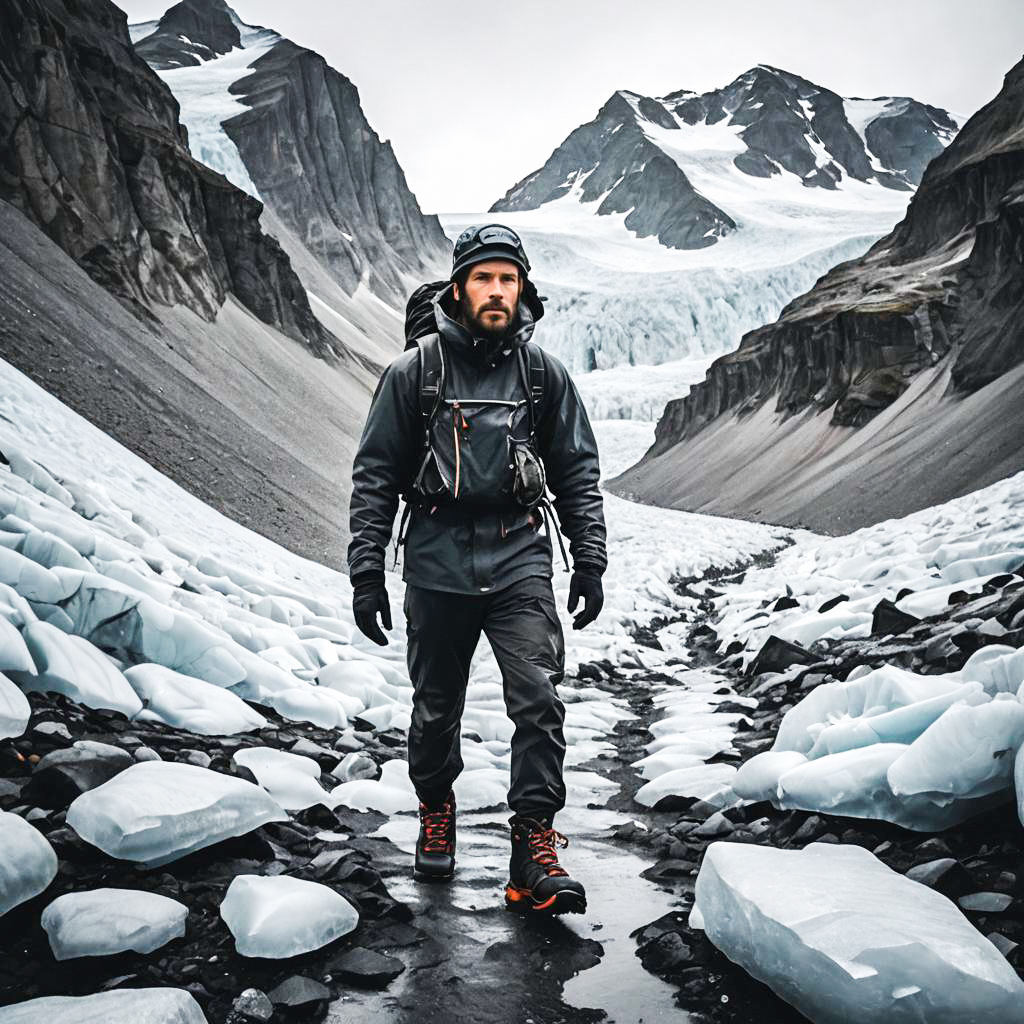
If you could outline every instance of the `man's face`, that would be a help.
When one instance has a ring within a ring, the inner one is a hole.
[[[508,260],[496,259],[475,264],[470,268],[463,291],[456,283],[455,296],[459,303],[460,318],[475,336],[500,335],[507,331],[513,322],[522,286],[519,266]]]

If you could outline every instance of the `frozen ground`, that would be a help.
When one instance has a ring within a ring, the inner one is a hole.
[[[52,690],[194,733],[199,748],[218,714],[225,730],[258,728],[258,710],[331,727],[345,738],[356,716],[380,733],[407,729],[412,697],[404,662],[401,580],[388,574],[395,625],[388,648],[374,648],[354,630],[346,577],[293,555],[201,504],[6,365],[0,362],[0,601],[0,669],[20,688]],[[905,614],[923,616],[941,611],[956,588],[971,593],[1024,558],[1024,475],[926,512],[837,539],[646,506],[606,495],[610,561],[604,612],[595,627],[573,632],[564,609],[569,803],[560,822],[574,842],[565,859],[587,879],[595,902],[587,918],[566,922],[562,931],[591,970],[564,988],[565,1007],[601,1007],[623,1024],[638,1000],[652,1019],[671,1013],[671,991],[639,967],[626,933],[673,905],[639,874],[644,861],[608,842],[611,834],[666,799],[698,799],[710,815],[695,835],[709,839],[732,826],[722,812],[739,805],[734,739],[757,712],[757,700],[738,696],[727,671],[692,667],[686,632],[695,622],[697,600],[672,585],[779,550],[774,564],[721,586],[712,599],[720,642],[746,664],[772,633],[799,643],[862,635],[875,603],[887,597]],[[482,644],[473,665],[464,721],[465,771],[456,788],[466,825],[459,882],[443,900],[408,883],[408,859],[415,836],[415,800],[401,755],[385,760],[378,778],[373,763],[338,755],[334,788],[324,790],[306,748],[289,753],[260,746],[236,758],[258,780],[219,787],[191,782],[191,778],[230,779],[198,765],[115,765],[113,778],[74,801],[66,822],[111,854],[158,865],[311,804],[385,813],[389,820],[377,831],[395,850],[388,883],[413,912],[448,933],[460,971],[476,956],[458,915],[491,914],[504,877],[504,805],[511,733],[492,652]],[[990,756],[1020,745],[1024,721],[1016,694],[1024,664],[1012,651],[992,647],[959,679],[920,677],[936,694],[900,689],[910,697],[826,700],[833,682],[811,692],[818,704],[800,711],[775,744],[790,759],[773,761],[750,782],[782,806],[805,756],[825,765],[865,735],[857,716],[895,713],[909,761],[888,780],[893,794],[946,807],[1012,791],[1012,759]],[[595,423],[606,477],[634,459],[652,440],[651,422],[600,419]],[[859,779],[874,795],[846,813],[885,817],[875,775],[824,773],[796,804],[831,812]],[[3,878],[5,904],[14,907],[53,883],[52,849],[28,844],[23,869]],[[649,740],[629,771],[621,761],[619,724],[634,720],[634,688],[650,690]],[[332,918],[313,936],[282,928],[261,935],[263,956],[314,947],[336,927]],[[442,997],[429,972],[395,988],[396,1000]],[[934,751],[979,736],[988,758],[960,751],[951,775]],[[23,709],[8,685],[1,691],[4,729],[15,734],[25,728]],[[577,679],[579,667],[604,662],[621,692]],[[515,939],[502,915],[485,921],[495,948]],[[787,964],[754,975],[773,979],[798,970],[804,945],[794,944]],[[67,757],[111,761],[124,754],[95,744]],[[924,973],[928,998],[942,999],[941,972]],[[869,759],[890,752],[876,732],[866,740]],[[560,607],[565,604],[568,576],[556,567],[554,585]],[[356,1005],[342,1001],[338,1019],[358,1020]],[[378,1013],[384,1003],[363,1000],[357,1012]],[[620,791],[626,776],[637,789],[634,803]],[[689,593],[707,596],[709,584],[697,583]],[[261,915],[257,904],[242,900],[241,909]],[[950,704],[951,691],[972,699]],[[658,640],[638,642],[637,629]]]
[[[220,714],[223,731],[256,727],[224,699],[244,697],[254,712],[261,704],[291,718],[321,722],[331,713],[341,733],[355,715],[383,730],[407,728],[411,693],[404,663],[402,585],[397,572],[388,575],[396,626],[388,649],[374,648],[353,629],[347,577],[292,554],[203,505],[5,364],[0,362],[0,448],[8,464],[0,470],[0,663],[21,686],[84,696],[93,706],[131,708],[138,692],[148,705],[139,718],[197,730],[192,744],[201,747]],[[573,836],[579,870],[594,877],[595,913],[577,925],[580,941],[603,930],[604,957],[596,989],[584,984],[565,996],[581,1007],[604,1003],[625,1023],[632,998],[670,1013],[671,991],[640,968],[627,933],[660,907],[656,888],[638,877],[643,861],[604,845],[611,828],[629,822],[629,813],[595,810],[620,788],[585,763],[614,751],[609,738],[617,723],[631,717],[625,700],[594,687],[567,681],[570,804],[563,825]],[[228,790],[193,781],[211,770],[191,765],[139,763],[77,800],[67,822],[114,855],[161,864],[285,813],[275,808],[315,801],[319,781],[303,772],[302,757],[241,757],[269,793],[257,800],[253,785],[234,778]],[[682,606],[669,581],[780,546],[785,530],[644,507],[607,496],[611,568],[606,579],[606,607],[597,627],[575,633],[563,608],[569,676],[584,662],[605,659],[626,671],[666,661],[662,653],[638,647],[629,632]],[[466,772],[457,789],[462,809],[479,813],[480,845],[467,840],[465,875],[472,897],[496,905],[496,892],[478,893],[481,884],[501,886],[505,840],[486,828],[503,819],[511,725],[504,712],[496,663],[484,644],[474,664],[464,723]],[[321,794],[323,804],[382,809],[394,817],[383,832],[406,852],[415,830],[415,801],[401,757],[384,764],[380,779],[354,777]],[[616,472],[651,442],[651,423],[604,421],[596,423],[606,472]],[[12,906],[31,898],[51,877],[52,850],[45,843],[7,887]],[[100,654],[104,624],[113,614],[138,625],[119,635],[114,658]],[[100,662],[68,658],[71,641],[97,652]],[[559,604],[564,607],[569,577],[558,570],[554,583]],[[24,718],[11,701],[10,732],[25,729]],[[294,948],[283,934],[261,949]]]

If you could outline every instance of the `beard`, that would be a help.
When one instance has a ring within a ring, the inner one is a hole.
[[[503,303],[488,302],[474,310],[470,306],[465,296],[460,299],[459,306],[462,319],[469,331],[476,337],[499,339],[511,332],[515,318],[515,312]],[[485,318],[486,313],[490,310],[499,310],[505,314],[505,320],[495,322]]]

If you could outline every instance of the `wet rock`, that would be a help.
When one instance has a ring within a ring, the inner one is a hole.
[[[719,810],[710,817],[694,831],[693,835],[705,838],[721,837],[730,833],[734,830],[734,824]]]
[[[357,986],[376,989],[386,987],[406,968],[400,960],[363,947],[355,947],[330,962],[330,971],[337,978]]]
[[[20,794],[27,780],[7,779],[0,779],[0,801],[15,801],[20,799]]]
[[[693,950],[684,940],[680,932],[667,932],[639,947],[637,953],[645,969],[657,973],[668,973],[680,969],[693,961]]]
[[[771,610],[775,612],[800,607],[799,601],[795,600],[791,595],[784,595],[775,602]]]
[[[342,848],[329,850],[319,853],[309,864],[305,870],[313,878],[317,880],[323,880],[337,877],[340,872],[340,867],[355,855],[355,850],[343,847]],[[371,877],[369,882],[371,886],[376,879]]]
[[[820,660],[817,656],[800,645],[783,639],[773,634],[766,640],[750,666],[749,673],[753,675],[769,672],[781,672],[793,665],[798,664],[812,665]]]
[[[131,755],[118,747],[90,741],[78,741],[71,747],[53,751],[39,761],[28,784],[23,790],[22,797],[40,807],[50,808],[65,807],[82,794],[107,782],[133,763]]]
[[[827,600],[820,605],[817,610],[819,614],[822,614],[844,602],[849,601],[849,596],[845,594],[841,594]]]
[[[72,740],[72,736],[66,725],[60,722],[52,721],[42,721],[35,723],[32,729],[33,739],[39,736],[46,737],[55,737],[59,739],[63,739],[69,742]]]
[[[797,845],[803,845],[812,841],[827,827],[820,817],[816,815],[811,815],[801,824],[793,834],[790,840]]]
[[[134,752],[134,759],[139,762],[161,760],[162,759],[159,753],[150,747],[145,745],[137,748]]]
[[[882,598],[875,607],[873,612],[871,636],[897,635],[905,632],[922,621],[918,618],[901,610],[890,599]]]
[[[949,858],[953,856],[952,851],[946,842],[939,838],[935,837],[927,840],[921,843],[916,847],[915,854],[915,858],[918,862],[939,857]]]
[[[955,858],[940,858],[915,865],[906,871],[906,877],[912,880],[928,886],[948,895],[955,890],[961,890],[965,884],[969,884],[969,876],[961,864]]]
[[[1006,910],[1013,901],[1012,897],[1004,893],[990,892],[975,892],[962,897],[957,901],[962,909],[982,913],[1000,913]]]
[[[986,936],[1005,958],[1011,959],[1019,947],[1018,943],[997,932],[992,932]]]
[[[203,768],[209,768],[211,763],[212,759],[206,752],[195,749],[184,749],[178,752],[177,761]]]
[[[258,989],[250,988],[242,992],[235,1000],[232,1005],[234,1011],[245,1020],[268,1021],[273,1016],[274,1007],[271,1001],[265,993]]]
[[[331,997],[331,991],[324,985],[303,975],[293,975],[273,989],[268,994],[270,1001],[276,1006],[283,1006],[292,1010],[304,1009],[312,1012],[317,1004],[327,1000]]]
[[[651,867],[641,872],[642,877],[654,882],[661,882],[683,878],[692,878],[696,865],[694,861],[672,858],[663,858]]]
[[[289,749],[291,753],[314,758],[323,771],[333,771],[339,760],[337,751],[324,747],[301,736]]]
[[[334,750],[344,752],[356,752],[361,751],[364,745],[362,740],[354,732],[346,732],[339,736],[334,742]]]

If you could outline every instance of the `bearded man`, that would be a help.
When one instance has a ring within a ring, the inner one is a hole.
[[[448,879],[455,872],[455,784],[461,771],[460,726],[472,658],[482,632],[487,637],[501,672],[506,709],[514,725],[508,798],[512,845],[506,902],[509,908],[553,914],[585,911],[585,890],[559,863],[556,847],[568,841],[552,827],[555,814],[565,806],[563,707],[556,690],[564,675],[564,641],[551,585],[553,557],[547,488],[574,560],[568,603],[577,630],[596,619],[603,604],[601,577],[608,563],[597,445],[583,403],[563,363],[530,340],[544,308],[529,277],[530,267],[519,236],[501,224],[468,228],[455,243],[451,281],[422,286],[411,298],[407,312],[407,350],[386,369],[377,387],[354,462],[348,557],[356,622],[362,633],[380,645],[388,642],[376,618],[389,630],[392,625],[383,565],[401,495],[409,513],[403,568],[408,666],[413,688],[413,707],[408,738],[409,775],[419,799],[420,829],[413,871],[421,879]]]

